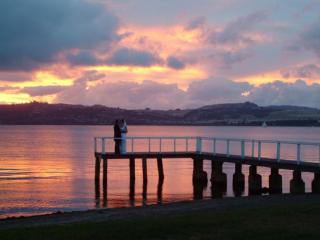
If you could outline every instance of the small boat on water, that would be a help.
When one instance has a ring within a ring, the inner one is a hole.
[[[267,125],[265,121],[262,123],[262,127],[267,127]]]

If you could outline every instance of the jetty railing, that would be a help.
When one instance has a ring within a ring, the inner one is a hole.
[[[293,141],[271,140],[244,139],[238,138],[204,137],[187,136],[183,137],[126,137],[126,153],[137,153],[142,152],[147,153],[156,152],[160,153],[165,152],[180,153],[178,152],[191,153],[203,153],[216,155],[218,154],[222,154],[228,157],[232,155],[235,156],[239,156],[243,159],[249,157],[256,158],[260,160],[263,158],[270,158],[276,161],[287,160],[296,161],[297,165],[303,162],[307,162],[320,163],[320,143],[316,142],[301,142]],[[103,154],[114,152],[114,137],[94,137],[94,150]]]

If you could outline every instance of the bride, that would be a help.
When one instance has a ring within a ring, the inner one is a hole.
[[[126,134],[128,131],[126,122],[123,118],[121,121],[120,130],[121,128],[121,154],[125,154],[126,152]]]

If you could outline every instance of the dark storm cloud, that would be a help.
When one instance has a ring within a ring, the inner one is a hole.
[[[33,97],[40,96],[44,96],[58,93],[64,90],[69,87],[59,86],[39,86],[35,87],[26,87],[20,90],[20,92],[24,93],[28,93],[29,95]]]
[[[206,18],[204,17],[198,17],[194,19],[189,22],[186,27],[186,30],[192,30],[196,29],[201,28],[206,24]]]
[[[185,63],[181,60],[178,58],[173,56],[169,56],[167,59],[167,65],[172,68],[174,69],[181,70],[179,69],[184,69],[185,67]]]
[[[85,66],[92,65],[96,65],[102,62],[98,59],[96,57],[92,52],[84,50],[85,51],[80,51],[79,53],[75,54],[68,54],[66,57],[67,62],[71,64],[72,65],[80,65]]]
[[[116,39],[117,20],[115,16],[111,13],[102,5],[84,0],[27,0],[1,0],[0,3],[0,69],[5,70],[30,70],[44,64],[54,61],[56,54],[64,50],[73,48],[86,49],[90,49],[103,42],[106,44]]]
[[[299,43],[300,44],[306,49],[313,51],[320,59],[320,19],[318,19],[318,21],[313,24],[304,31],[303,32],[301,35],[301,39]]]
[[[107,63],[113,65],[124,65],[137,66],[141,66],[146,67],[158,64],[159,64],[163,61],[155,54],[147,51],[128,48],[121,48],[114,52],[111,57],[107,60]]]
[[[0,83],[1,81],[8,82],[21,82],[28,81],[32,79],[32,77],[31,73],[27,72],[0,72]]]
[[[208,58],[209,59],[211,64],[214,64],[214,66],[219,67],[225,69],[231,69],[234,64],[239,63],[247,59],[251,56],[250,51],[249,49],[243,49],[245,50],[233,51],[235,52],[227,51],[215,51],[217,52],[211,54]]]
[[[283,70],[281,70],[281,73],[284,78],[288,78],[292,77],[297,78],[306,78],[312,80],[319,79],[320,77],[320,67],[314,64],[310,64],[306,65],[288,68]]]
[[[226,25],[224,29],[221,31],[215,31],[210,34],[208,39],[210,43],[217,44],[233,44],[237,45],[240,44],[250,44],[254,42],[254,40],[248,36],[244,35],[246,33],[254,29],[255,26],[263,21],[266,17],[265,13],[261,12],[257,12],[247,16],[236,19],[238,20],[233,21]]]

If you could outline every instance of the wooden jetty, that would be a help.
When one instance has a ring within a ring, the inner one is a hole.
[[[227,179],[226,175],[223,171],[223,163],[227,162],[235,164],[235,171],[233,175],[233,185],[234,191],[240,195],[244,188],[245,180],[242,171],[242,165],[250,165],[249,169],[248,184],[249,194],[258,194],[263,191],[261,175],[258,174],[257,167],[267,167],[271,169],[271,173],[269,177],[269,193],[282,193],[282,177],[279,173],[279,169],[293,170],[292,180],[290,182],[290,192],[298,194],[305,192],[305,184],[301,177],[301,172],[309,172],[314,173],[314,178],[312,182],[312,192],[316,193],[320,193],[320,143],[309,142],[282,141],[247,139],[204,137],[128,137],[126,140],[127,152],[122,154],[114,154],[114,138],[110,137],[94,137],[95,167],[95,179],[98,184],[100,180],[100,166],[103,161],[103,182],[105,187],[107,183],[107,168],[109,160],[118,159],[129,159],[130,183],[130,196],[134,194],[135,170],[135,159],[142,159],[143,183],[145,188],[147,183],[147,159],[157,159],[159,182],[162,185],[165,176],[163,166],[163,159],[169,159],[188,158],[193,159],[193,183],[196,188],[194,192],[201,191],[201,186],[197,191],[197,186],[207,185],[208,179],[207,173],[203,170],[203,161],[207,160],[211,161],[212,169],[210,178],[213,188],[225,190],[227,183]]]

